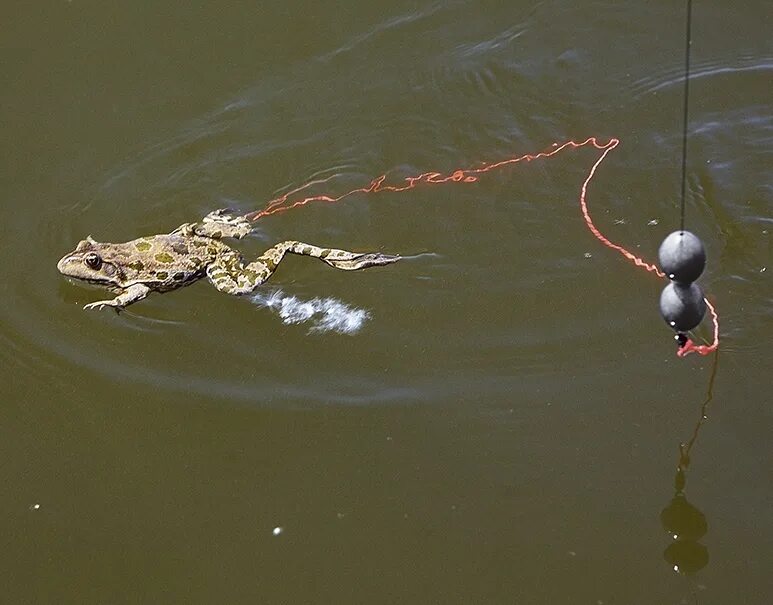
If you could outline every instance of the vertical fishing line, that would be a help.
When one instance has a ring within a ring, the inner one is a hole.
[[[691,14],[692,0],[687,0],[686,11],[686,30],[685,53],[684,88],[682,154],[681,187],[680,231],[684,231],[685,225],[686,172],[688,135],[689,84],[691,43]]]

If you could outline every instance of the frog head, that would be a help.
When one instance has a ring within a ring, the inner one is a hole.
[[[56,265],[60,273],[68,277],[107,287],[121,288],[125,286],[125,275],[121,267],[121,263],[111,249],[113,245],[100,243],[89,236],[84,240],[80,241],[75,250],[62,257]]]

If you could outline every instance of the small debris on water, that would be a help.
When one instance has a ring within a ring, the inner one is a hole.
[[[588,259],[592,258],[592,254],[589,252],[585,252],[584,254],[584,258]]]
[[[28,508],[31,510],[38,510],[40,509],[40,505],[39,503],[35,503]]]
[[[653,219],[649,221],[648,221],[647,225],[650,226],[656,226],[659,224],[659,220],[657,219]]]
[[[760,273],[762,273],[766,272],[766,267],[762,267],[760,271]]]
[[[622,225],[626,224],[626,219],[615,219],[614,222],[615,225]]]
[[[272,532],[273,536],[278,536],[282,534],[283,530],[283,528],[279,526],[278,526],[274,528]]]

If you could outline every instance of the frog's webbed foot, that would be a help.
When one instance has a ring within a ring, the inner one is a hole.
[[[230,209],[218,209],[205,216],[195,229],[197,234],[214,238],[228,237],[240,239],[251,233],[252,225],[244,216],[233,214]]]
[[[394,263],[402,258],[398,255],[391,255],[379,253],[355,253],[335,250],[325,257],[320,257],[324,262],[333,267],[342,270],[358,270],[376,266],[382,266]]]

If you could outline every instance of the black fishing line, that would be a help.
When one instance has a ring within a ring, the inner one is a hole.
[[[686,172],[688,131],[689,86],[690,62],[691,40],[691,26],[692,0],[687,0],[686,13],[686,35],[685,58],[684,85],[683,128],[682,153],[681,194],[680,227],[680,231],[684,231],[685,223]]]

